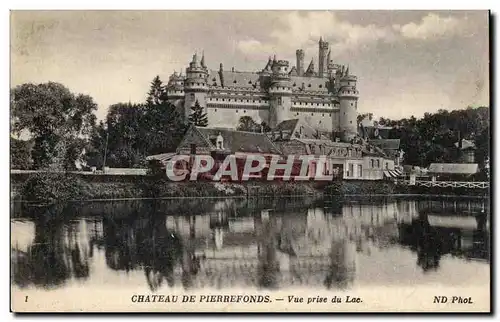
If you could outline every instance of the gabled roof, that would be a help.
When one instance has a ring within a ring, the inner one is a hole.
[[[233,153],[239,152],[258,153],[281,154],[281,152],[266,135],[263,133],[240,131],[224,128],[212,128],[196,127],[196,130],[204,136],[208,141],[215,140],[220,133],[224,141],[224,150]]]
[[[259,79],[259,74],[252,72],[241,72],[223,71],[222,73],[224,80],[224,87],[238,87],[253,88],[256,83],[257,83]],[[207,81],[209,85],[213,85],[214,83],[218,86],[221,86],[221,81],[220,76],[218,71],[211,70],[209,74],[208,80]]]
[[[295,138],[316,139],[318,135],[318,131],[313,128],[302,120],[298,119],[291,119],[280,122],[274,129],[267,133],[272,141],[280,140],[289,140]]]
[[[429,167],[429,172],[432,173],[456,174],[474,174],[478,172],[478,164],[469,164],[461,163],[463,164],[445,163],[432,163]]]
[[[271,131],[288,131],[292,132],[296,130],[295,129],[299,121],[299,119],[291,119],[283,121],[281,123],[277,124],[275,128]]]

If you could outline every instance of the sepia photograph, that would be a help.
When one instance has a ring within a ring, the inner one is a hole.
[[[72,10],[11,10],[10,19],[10,310],[16,313],[49,312],[222,312],[309,312],[356,313],[412,312],[491,313],[491,213],[490,12],[486,10],[220,10]]]

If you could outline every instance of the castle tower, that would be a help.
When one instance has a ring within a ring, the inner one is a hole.
[[[268,90],[270,97],[270,110],[269,123],[271,127],[275,127],[275,126],[288,118],[290,112],[291,106],[292,86],[291,88],[289,73],[289,62],[282,60],[275,61],[274,59],[272,67],[271,84]]]
[[[327,73],[328,60],[329,44],[328,42],[324,42],[321,37],[319,43],[319,57],[318,68],[319,68],[318,72],[318,76],[321,77],[325,77]]]
[[[178,74],[175,71],[169,78],[166,88],[168,101],[175,106],[177,111],[180,115],[184,115],[184,99],[185,95],[184,88],[184,84],[185,78],[182,74]]]
[[[305,58],[304,52],[302,49],[298,49],[297,51],[296,49],[296,64],[297,76],[303,76],[304,74],[304,56]]]
[[[208,91],[208,86],[207,82],[208,74],[208,70],[205,64],[204,54],[199,63],[198,58],[197,53],[195,53],[191,62],[190,63],[188,68],[186,68],[186,78],[184,82],[185,99],[184,100],[184,109],[185,121],[187,122],[188,118],[192,111],[191,108],[197,100],[199,102],[200,106],[204,107],[206,114],[206,99]]]
[[[340,80],[340,87],[338,92],[338,96],[340,103],[340,118],[339,127],[340,137],[343,142],[349,142],[357,136],[357,106],[359,93],[356,87],[357,81],[357,77],[349,74],[347,68],[346,72]]]

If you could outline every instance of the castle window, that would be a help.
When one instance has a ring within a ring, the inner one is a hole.
[[[352,124],[352,121],[350,121],[350,124]]]
[[[236,113],[238,113],[238,110],[236,110]]]
[[[190,94],[191,98],[195,98],[195,94],[193,93]]]
[[[315,114],[311,113],[311,117],[312,116]]]
[[[331,118],[331,113],[329,115]]]
[[[214,82],[216,82],[216,78],[215,77],[211,80]]]
[[[375,160],[373,159],[371,159],[371,167],[374,168],[375,166]]]
[[[203,78],[202,74],[199,74],[200,79],[202,76]]]
[[[232,82],[235,84],[238,82],[235,80]]]
[[[296,85],[296,83],[292,83],[294,84],[291,86],[295,87]]]
[[[358,177],[362,177],[362,165],[359,164],[358,167]]]
[[[196,83],[197,86],[201,85],[199,84],[201,83]]]
[[[296,115],[298,116],[299,114],[297,111]]]
[[[321,115],[324,116],[324,113]]]
[[[380,168],[380,161],[381,160],[377,159],[377,168]]]
[[[217,109],[213,110],[216,112],[217,112]]]
[[[322,88],[322,85],[320,83],[319,88]]]
[[[248,83],[248,84],[252,84],[252,83],[251,79]]]
[[[222,101],[225,101],[224,97],[223,99],[222,97]]]
[[[246,113],[246,110],[244,110],[244,113]]]
[[[311,87],[311,84],[308,84],[308,87]]]
[[[354,105],[351,101],[351,106],[353,106]]]
[[[321,120],[320,119],[319,124],[321,124]]]

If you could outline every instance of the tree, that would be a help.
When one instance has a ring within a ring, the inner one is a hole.
[[[91,97],[83,94],[74,94],[62,84],[51,82],[36,85],[29,83],[20,85],[11,90],[11,106],[12,130],[16,135],[26,130],[34,141],[32,156],[35,169],[50,167],[62,168],[64,164],[64,158],[66,154],[66,147],[71,144],[76,138],[88,135],[95,124],[96,116],[92,113],[98,108]]]
[[[33,142],[29,141],[19,140],[11,137],[10,142],[10,168],[13,169],[26,170],[31,169],[33,162],[31,156],[31,151],[33,147]]]
[[[257,132],[261,132],[261,125],[260,125],[253,120],[252,117],[248,116],[242,116],[241,118],[240,116],[238,127],[237,125],[237,130],[240,131]]]
[[[457,162],[458,152],[454,144],[461,138],[470,140],[475,142],[476,146],[476,162],[482,165],[485,159],[489,154],[489,107],[479,107],[452,111],[440,110],[436,113],[425,113],[423,118],[417,119],[413,116],[407,119],[395,120],[384,119],[384,123],[395,127],[390,131],[389,138],[400,139],[400,147],[406,152],[405,157],[405,163],[408,164],[427,167],[430,163],[437,162]]]
[[[110,105],[106,119],[106,136],[101,138],[104,145],[107,139],[106,166],[115,167],[137,167],[142,159],[145,159],[147,152],[147,147],[144,145],[140,135],[141,131],[142,119],[145,112],[145,108],[142,104],[120,103]]]
[[[174,151],[177,147],[184,135],[186,128],[181,116],[177,111],[175,106],[167,101],[161,104],[149,106],[146,110],[141,121],[141,128],[140,135],[144,145],[148,154],[156,154]]]
[[[140,138],[148,154],[154,154],[174,151],[184,134],[186,128],[182,118],[175,105],[168,101],[166,88],[157,75],[151,83],[151,87],[148,96],[147,103],[141,123]]]
[[[208,120],[207,115],[204,111],[204,108],[200,106],[200,105],[197,99],[193,107],[191,107],[192,111],[191,115],[189,117],[189,123],[195,126],[204,127],[208,126]]]
[[[150,89],[147,96],[146,102],[148,106],[155,105],[160,105],[167,101],[167,95],[164,84],[163,83],[158,75],[152,80],[151,84]]]

